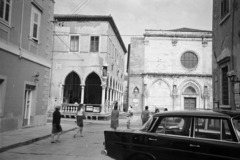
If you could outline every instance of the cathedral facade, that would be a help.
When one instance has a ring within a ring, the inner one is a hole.
[[[148,106],[150,111],[153,112],[157,109],[162,110],[166,108],[170,110],[208,109],[212,107],[212,35],[211,31],[208,31],[184,28],[172,30],[145,30],[144,36],[140,38],[131,38],[129,61],[129,105],[133,106],[135,112],[141,112],[144,108],[144,106]]]

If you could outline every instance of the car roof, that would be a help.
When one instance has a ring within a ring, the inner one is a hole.
[[[164,116],[171,116],[169,115],[174,116],[172,115],[177,116],[195,116],[212,117],[216,117],[229,118],[237,116],[240,116],[240,111],[224,110],[177,110],[179,111],[175,110],[177,111],[165,111],[154,114],[153,117]]]

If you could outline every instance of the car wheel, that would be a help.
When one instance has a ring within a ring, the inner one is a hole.
[[[136,155],[130,160],[152,160],[152,158],[150,158],[150,157],[146,155],[140,154],[141,155]]]

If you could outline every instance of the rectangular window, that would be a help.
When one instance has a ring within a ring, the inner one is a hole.
[[[174,117],[166,117],[162,119],[157,129],[156,128],[156,133],[163,134],[175,135],[182,136],[190,136],[191,118],[192,117],[176,117],[172,116]]]
[[[115,61],[117,61],[117,49],[115,47]]]
[[[225,18],[229,13],[229,0],[221,0],[221,19]]]
[[[200,118],[196,118],[195,123],[195,130],[194,134],[196,138],[211,139],[217,140],[221,140],[232,141],[232,135],[229,129],[229,126],[227,120],[223,119],[214,118],[204,118],[198,117]]]
[[[70,52],[78,52],[79,50],[79,36],[73,35],[71,35],[70,38]]]
[[[111,40],[109,38],[108,49],[108,54],[111,55]]]
[[[90,52],[99,52],[99,36],[91,36],[90,43]]]
[[[222,68],[222,76],[221,74],[222,78],[222,105],[229,105],[229,91],[228,78],[227,74],[228,70],[228,66],[226,66]]]
[[[40,23],[41,21],[41,13],[36,7],[32,6],[31,19],[30,37],[35,41],[38,42],[39,40]]]
[[[0,0],[0,19],[4,21],[5,22],[9,23],[10,16],[11,2],[10,0]]]
[[[114,57],[114,45],[112,43],[112,47],[111,54],[112,60]]]

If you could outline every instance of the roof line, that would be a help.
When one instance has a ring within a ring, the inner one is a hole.
[[[83,21],[108,21],[112,27],[114,32],[115,33],[118,40],[125,54],[126,52],[127,54],[127,50],[121,36],[117,27],[112,16],[110,15],[84,15],[76,14],[72,15],[64,14],[54,14],[54,19],[67,21],[78,21],[76,20]]]

